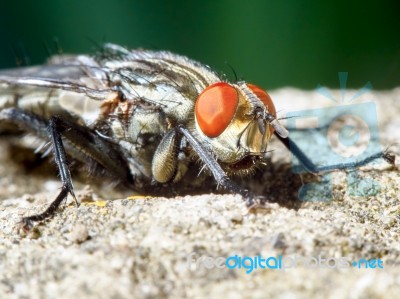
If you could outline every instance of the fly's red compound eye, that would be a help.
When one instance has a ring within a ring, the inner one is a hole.
[[[211,138],[219,136],[227,127],[233,118],[235,114],[239,99],[237,90],[228,83],[220,82],[209,86],[198,96],[195,107],[195,113],[198,124],[203,133],[207,136]]]
[[[261,88],[255,85],[251,84],[247,84],[247,85],[252,91],[264,104],[268,109],[268,112],[274,116],[275,118],[276,116],[276,112],[275,107],[268,93]]]

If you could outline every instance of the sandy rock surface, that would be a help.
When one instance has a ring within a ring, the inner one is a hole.
[[[74,180],[76,192],[82,203],[79,208],[69,201],[52,220],[39,225],[27,235],[19,233],[18,223],[22,216],[40,212],[54,199],[60,186],[54,167],[50,165],[35,166],[35,170],[28,170],[20,164],[26,153],[15,152],[8,138],[1,137],[0,145],[0,298],[237,298],[396,298],[400,292],[400,178],[398,169],[383,162],[363,167],[357,172],[360,177],[374,180],[379,188],[368,186],[365,195],[353,196],[346,171],[337,171],[332,174],[332,199],[323,201],[305,202],[298,200],[297,193],[302,184],[302,177],[291,170],[290,155],[278,142],[272,142],[271,164],[256,178],[249,178],[244,182],[255,192],[266,194],[274,202],[263,208],[248,214],[239,195],[216,195],[211,187],[208,194],[172,198],[135,196],[99,182],[89,185],[86,180],[78,177]],[[369,92],[357,99],[357,103],[373,101],[377,104],[380,140],[384,148],[390,146],[399,159],[400,121],[400,88],[386,92]],[[271,93],[280,114],[307,108],[329,107],[335,104],[314,91],[309,92],[286,88]],[[216,266],[225,258],[232,255],[286,258],[287,269],[255,269],[247,275],[245,269],[231,269]],[[376,259],[375,268],[365,269],[365,262],[360,268],[352,266],[339,268],[337,264],[344,259],[351,263],[363,259]],[[320,267],[315,266],[318,259],[332,259]],[[297,267],[290,267],[289,260],[297,257]],[[384,268],[377,267],[378,258]],[[339,91],[332,91],[335,96],[341,95]],[[318,155],[318,145],[312,155]]]

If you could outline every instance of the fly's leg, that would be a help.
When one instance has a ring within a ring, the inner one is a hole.
[[[49,134],[53,148],[53,152],[56,164],[59,171],[60,178],[63,185],[62,185],[60,193],[47,209],[42,213],[22,218],[23,222],[27,228],[31,228],[33,226],[33,222],[42,221],[53,216],[62,202],[67,198],[70,193],[78,207],[79,205],[73,190],[73,186],[70,172],[67,160],[64,146],[59,132],[57,127],[56,118],[52,117],[49,123]]]
[[[178,126],[177,130],[184,136],[203,162],[210,170],[218,184],[220,185],[230,192],[241,194],[243,196],[247,206],[250,209],[254,208],[267,202],[267,198],[260,196],[256,196],[246,189],[235,183],[229,178],[213,156],[205,149],[201,145],[190,132],[188,129],[183,126]],[[394,156],[386,152],[375,154],[361,161],[350,163],[346,163],[321,167],[316,166],[288,137],[282,137],[277,134],[276,135],[291,152],[295,155],[308,171],[315,173],[331,170],[340,169],[355,168],[366,164],[378,158],[383,158],[388,162],[394,164]]]
[[[206,165],[213,175],[218,185],[220,185],[227,190],[233,193],[237,193],[243,196],[244,199],[248,208],[252,209],[258,205],[257,199],[261,201],[261,202],[265,201],[265,198],[252,194],[251,192],[232,181],[226,174],[213,156],[205,149],[202,146],[189,131],[188,129],[183,126],[178,126],[178,131],[184,136],[203,162]]]
[[[47,122],[43,119],[35,115],[27,113],[19,109],[15,108],[9,108],[0,110],[0,122],[4,121],[12,123],[16,125],[20,128],[26,131],[29,131],[42,138],[48,138],[48,126]]]
[[[29,113],[16,108],[8,108],[0,111],[0,121],[6,121],[14,123],[23,129],[31,132],[44,139],[50,138],[57,167],[63,184],[60,192],[56,198],[45,211],[39,214],[25,217],[22,220],[25,229],[29,229],[33,226],[33,222],[42,221],[52,217],[56,212],[61,203],[71,194],[77,204],[77,201],[73,191],[73,187],[65,150],[65,145],[61,137],[64,137],[69,149],[74,153],[73,157],[85,162],[89,162],[93,165],[101,166],[105,170],[112,174],[116,179],[133,184],[133,180],[128,167],[121,155],[110,143],[87,128],[71,122],[56,117],[52,117],[49,122],[34,114]]]
[[[275,135],[285,146],[300,162],[308,172],[317,174],[326,171],[339,170],[356,168],[364,165],[377,159],[382,158],[388,163],[393,165],[395,162],[395,156],[387,151],[383,152],[379,152],[368,157],[362,160],[345,163],[323,166],[319,166],[315,165],[305,153],[288,137],[284,138],[275,133]]]
[[[59,206],[68,195],[71,194],[77,204],[78,203],[75,195],[73,191],[73,187],[70,174],[67,163],[64,147],[60,136],[56,128],[54,121],[50,120],[48,131],[46,121],[34,115],[26,113],[18,109],[12,108],[0,111],[0,120],[6,120],[14,123],[25,129],[29,129],[29,131],[36,131],[36,133],[42,137],[46,134],[46,130],[53,145],[53,150],[55,159],[63,185],[60,192],[56,198],[46,210],[39,214],[26,217],[22,219],[23,224],[26,229],[30,229],[33,225],[33,222],[40,221],[53,216]]]

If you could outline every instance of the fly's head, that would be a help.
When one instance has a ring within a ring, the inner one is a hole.
[[[267,150],[267,147],[274,131],[283,136],[287,135],[287,131],[279,123],[276,118],[276,112],[275,107],[268,93],[256,85],[240,82],[237,84],[232,84],[224,82],[220,82],[208,86],[198,97],[195,106],[195,118],[196,130],[203,141],[212,150],[216,157],[227,169],[233,172],[239,172],[253,167],[256,162],[263,159]]]

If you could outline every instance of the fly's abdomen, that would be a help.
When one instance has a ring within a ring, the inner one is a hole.
[[[19,68],[0,72],[0,109],[11,108],[18,108],[27,112],[33,113],[47,119],[54,115],[57,115],[73,119],[79,119],[82,124],[89,126],[93,124],[99,117],[101,102],[112,90],[103,92],[101,91],[107,88],[107,84],[104,80],[105,74],[89,56],[55,56],[48,62],[51,64],[35,67]],[[101,96],[92,97],[88,90],[96,91],[100,89]]]
[[[14,86],[5,86],[0,88],[0,109],[11,108],[18,108],[22,110],[36,114],[46,118],[54,114],[60,114],[63,110],[59,104],[59,91],[40,88],[33,88],[35,87],[26,88]]]

